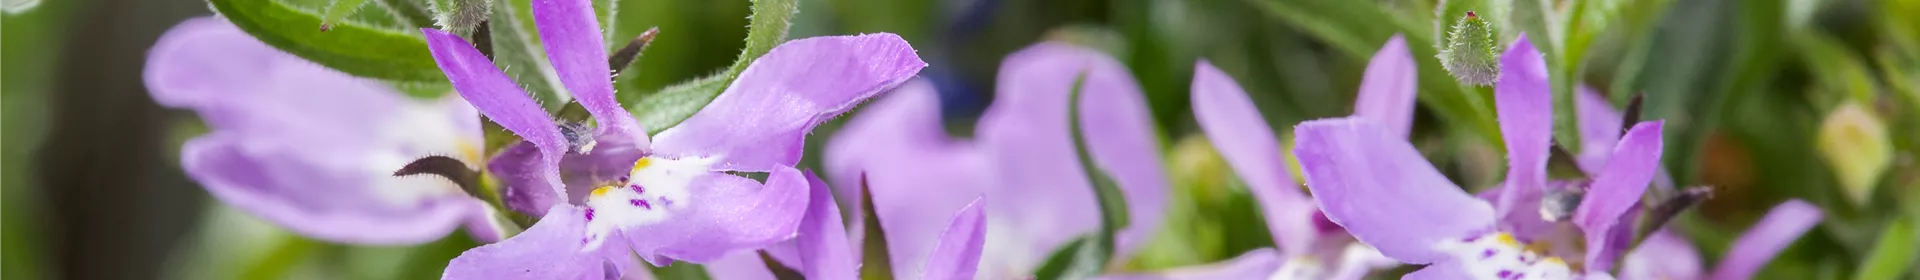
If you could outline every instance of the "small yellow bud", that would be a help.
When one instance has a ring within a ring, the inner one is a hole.
[[[1854,102],[1848,102],[1833,111],[1824,121],[1820,129],[1816,144],[1830,168],[1834,171],[1846,197],[1856,204],[1864,204],[1872,193],[1880,177],[1890,166],[1893,151],[1888,134],[1883,123],[1864,107]]]

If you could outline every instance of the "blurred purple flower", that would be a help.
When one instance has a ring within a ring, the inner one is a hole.
[[[1356,238],[1379,249],[1382,254],[1408,264],[1432,264],[1407,277],[1421,279],[1498,278],[1565,279],[1577,276],[1606,279],[1611,260],[1620,254],[1610,246],[1622,246],[1617,225],[1637,202],[1656,172],[1661,151],[1662,121],[1637,123],[1614,147],[1611,157],[1586,190],[1586,194],[1571,218],[1587,241],[1583,261],[1571,266],[1560,257],[1576,254],[1574,244],[1538,211],[1541,195],[1557,188],[1576,187],[1580,184],[1548,183],[1545,172],[1551,135],[1551,102],[1544,61],[1523,35],[1501,58],[1503,72],[1496,86],[1496,104],[1503,134],[1509,149],[1509,172],[1506,182],[1485,201],[1465,193],[1426,162],[1414,147],[1387,128],[1366,117],[1310,121],[1295,127],[1296,153],[1314,198],[1330,220],[1344,227]]]
[[[848,229],[841,219],[840,207],[833,199],[832,190],[822,181],[808,173],[811,185],[809,206],[797,238],[765,250],[777,261],[802,273],[809,279],[859,279],[861,253],[853,245],[863,239],[848,236]],[[897,275],[914,275],[897,279],[973,279],[978,266],[985,237],[985,214],[980,198],[976,196],[941,226],[938,235],[926,236],[935,240],[935,245],[927,254],[914,256],[890,255],[893,259],[910,258],[923,260],[923,266],[905,267],[892,267]],[[711,278],[729,280],[776,279],[756,253],[743,251],[732,254],[706,266]],[[935,215],[928,215],[921,220],[940,221]]]
[[[1621,268],[1621,279],[1713,279],[1717,280],[1750,279],[1770,260],[1803,234],[1814,227],[1823,219],[1823,215],[1817,207],[1800,200],[1790,200],[1775,207],[1751,229],[1736,240],[1711,275],[1703,275],[1701,260],[1691,244],[1682,237],[1668,230],[1657,231],[1650,235],[1635,249],[1626,255]]]
[[[1094,164],[1112,176],[1123,191],[1129,208],[1130,226],[1119,233],[1117,258],[1123,259],[1144,244],[1159,227],[1166,201],[1167,184],[1144,95],[1122,64],[1099,51],[1060,43],[1040,43],[1007,56],[999,72],[997,97],[979,121],[973,142],[947,136],[939,116],[939,105],[932,85],[912,83],[850,120],[829,145],[825,165],[843,197],[856,197],[864,173],[879,221],[884,230],[893,267],[924,267],[923,257],[936,247],[934,237],[945,225],[926,218],[951,213],[967,204],[968,198],[984,195],[995,205],[986,211],[989,236],[979,278],[998,279],[1025,277],[1062,244],[1097,229],[1101,214],[1093,190],[1083,171],[1070,136],[1067,110],[1076,81],[1081,79],[1080,120]],[[896,269],[899,278],[913,275]]]
[[[546,52],[561,81],[598,123],[590,139],[568,134],[498,68],[458,35],[423,28],[435,59],[461,95],[474,104],[481,113],[524,139],[496,156],[488,166],[507,188],[505,197],[511,209],[545,217],[521,236],[470,250],[450,263],[445,278],[597,279],[627,270],[628,249],[657,266],[676,260],[707,263],[735,250],[762,248],[793,237],[807,204],[806,179],[792,166],[800,159],[802,141],[814,126],[906,80],[924,66],[907,42],[892,34],[807,38],[784,43],[753,62],[728,88],[697,114],[649,139],[645,129],[614,99],[604,45],[589,0],[544,0],[533,3],[533,12]],[[725,172],[768,172],[765,183]]]
[[[1273,276],[1285,279],[1360,279],[1370,270],[1396,264],[1373,248],[1356,242],[1340,228],[1323,226],[1324,222],[1316,222],[1319,211],[1310,198],[1302,193],[1288,170],[1278,141],[1245,91],[1231,77],[1208,62],[1202,61],[1196,65],[1192,93],[1196,119],[1223,156],[1255,195],[1270,232],[1281,251],[1265,249],[1253,251],[1220,264],[1172,270],[1146,275],[1108,277],[1112,279],[1253,279]],[[1370,61],[1360,86],[1354,115],[1387,124],[1401,139],[1410,134],[1417,87],[1417,67],[1403,37],[1395,35],[1381,48]]]
[[[349,76],[269,47],[222,18],[204,17],[186,20],[164,34],[150,52],[144,75],[153,98],[164,106],[194,110],[213,131],[186,142],[181,151],[182,168],[217,199],[301,235],[334,242],[368,244],[413,244],[439,239],[464,223],[480,241],[498,240],[500,232],[492,223],[490,208],[445,179],[431,176],[393,177],[394,171],[423,155],[444,155],[477,163],[482,133],[472,107],[456,97],[430,102],[413,100],[380,81]]]

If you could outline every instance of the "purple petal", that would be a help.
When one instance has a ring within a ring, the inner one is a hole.
[[[419,156],[437,154],[461,157],[463,144],[478,144],[480,135],[472,107],[453,97],[433,103],[411,100],[377,80],[353,77],[279,51],[257,40],[221,18],[207,17],[186,20],[164,34],[148,55],[144,77],[155,100],[168,106],[193,110],[212,127],[212,133],[187,141],[181,151],[181,163],[186,172],[217,199],[302,235],[333,242],[369,244],[413,244],[439,239],[468,220],[485,216],[484,204],[462,193],[450,182],[429,176],[393,177],[392,172]]]
[[[1701,279],[1702,269],[1700,257],[1693,247],[1688,241],[1669,230],[1662,229],[1649,235],[1631,252],[1626,255],[1621,268],[1621,278],[1630,279]]]
[[[547,215],[527,231],[501,242],[482,246],[466,251],[449,263],[441,279],[606,279],[611,265],[605,255],[587,250],[582,242],[586,222],[578,209],[564,204],[547,211]],[[617,247],[603,245],[604,250],[622,250]]]
[[[1094,164],[1113,179],[1125,197],[1129,220],[1128,226],[1117,235],[1117,255],[1127,256],[1150,240],[1163,221],[1169,183],[1163,167],[1158,138],[1145,96],[1123,64],[1103,54],[1093,57],[1081,87],[1082,95],[1079,101],[1081,126],[1087,149]]]
[[[1242,254],[1234,258],[1206,265],[1174,269],[1146,274],[1106,276],[1095,278],[1103,280],[1172,280],[1239,279],[1267,279],[1275,275],[1275,271],[1285,262],[1282,258],[1283,254],[1269,248],[1259,248]]]
[[[998,278],[1008,271],[1028,271],[1060,245],[1080,235],[1097,229],[1100,215],[1093,190],[1078,159],[1067,121],[1068,100],[1077,78],[1085,77],[1081,84],[1089,95],[1099,94],[1103,98],[1113,98],[1116,106],[1142,106],[1138,87],[1117,61],[1097,51],[1060,43],[1039,43],[1008,56],[1000,69],[995,103],[980,117],[976,135],[980,148],[986,152],[998,181],[987,186],[987,195],[995,200],[995,207],[986,211],[997,227],[991,231],[1006,233],[1010,238],[989,241],[988,278]],[[1128,201],[1132,226],[1120,233],[1117,256],[1126,256],[1146,239],[1140,238],[1154,230],[1164,203],[1165,181],[1161,178],[1155,146],[1138,147],[1154,139],[1120,139],[1154,137],[1144,133],[1148,128],[1118,126],[1145,125],[1146,115],[1124,116],[1128,112],[1144,114],[1144,107],[1095,110],[1088,106],[1082,117],[1117,117],[1112,120],[1085,119],[1087,138],[1095,161],[1116,178]],[[1126,148],[1138,148],[1122,154],[1108,154]],[[1153,170],[1137,170],[1142,166],[1154,166]],[[1131,159],[1131,164],[1109,164]]]
[[[635,162],[645,155],[643,147],[633,141],[642,141],[646,139],[618,137],[597,137],[595,146],[589,154],[570,153],[563,158],[560,167],[562,181],[566,184],[569,196],[567,201],[577,204],[583,203],[592,189],[617,181],[621,177],[630,175]]]
[[[747,251],[743,250],[729,254],[716,260],[702,265],[710,279],[737,280],[778,280],[767,267],[756,251]]]
[[[645,131],[615,99],[604,41],[591,2],[587,0],[541,0],[531,3],[533,16],[547,55],[561,82],[584,108],[593,115],[598,125],[596,135],[605,135],[612,138],[631,138],[636,147],[645,147],[649,145]]]
[[[863,101],[910,79],[925,65],[906,41],[894,34],[879,33],[859,36],[816,37],[786,42],[754,61],[729,87],[702,110],[678,125],[660,133],[654,146],[655,152],[668,157],[719,156],[723,162],[718,168],[722,170],[760,172],[797,163],[801,156],[803,138],[814,126],[846,111]]]
[[[826,183],[810,172],[805,173],[810,187],[808,192],[811,197],[800,225],[798,235],[794,240],[802,265],[796,267],[810,279],[859,279],[859,258],[850,251],[846,229],[842,223],[840,210],[833,198],[833,194]]]
[[[1498,219],[1497,226],[1498,230],[1510,233],[1519,240],[1530,241],[1539,241],[1553,237],[1561,233],[1561,228],[1558,223],[1548,221],[1541,215],[1540,211],[1513,211]],[[1541,190],[1524,190],[1517,193],[1518,197],[1513,200],[1515,209],[1539,209],[1545,192]],[[1483,191],[1475,196],[1485,201],[1500,201],[1502,195],[1508,195],[1503,184]],[[1549,181],[1550,186],[1557,188],[1574,188],[1569,181]]]
[[[913,81],[905,84],[852,117],[828,143],[823,162],[841,198],[848,198],[842,207],[858,207],[861,184],[867,184],[888,245],[891,267],[900,268],[924,268],[926,259],[948,226],[948,221],[926,218],[952,215],[983,194],[983,188],[993,182],[992,169],[985,154],[971,143],[956,141],[947,135],[940,119],[939,101],[931,82]],[[908,279],[913,270],[895,269],[895,278]],[[858,210],[849,219],[864,220]],[[851,230],[851,234],[862,234],[862,230]]]
[[[718,172],[708,174],[694,180],[687,205],[659,223],[621,230],[636,253],[656,265],[663,265],[664,258],[699,263],[709,262],[734,251],[758,249],[793,238],[806,211],[809,184],[800,172],[789,167],[778,167],[771,172],[764,185],[751,179]]]
[[[547,188],[563,196],[566,192],[557,173],[560,160],[568,146],[553,121],[540,106],[501,71],[467,42],[456,35],[433,29],[422,28],[423,32],[438,65],[445,73],[459,94],[488,118],[535,146],[539,152],[537,157],[513,157],[508,159],[525,161],[538,160],[531,163],[500,163],[496,160],[490,161],[489,168],[500,165],[513,165],[527,169],[510,169],[521,174],[507,174],[494,170],[502,176],[522,177],[526,180],[507,181],[509,188]],[[530,213],[542,211],[534,208]]]
[[[1366,69],[1356,98],[1354,115],[1371,119],[1382,124],[1403,138],[1409,136],[1412,128],[1417,90],[1417,65],[1405,42],[1404,36],[1396,34],[1372,57]]]
[[[507,207],[514,211],[530,215],[545,215],[545,211],[556,205],[566,204],[560,193],[554,191],[555,186],[549,183],[551,179],[558,178],[553,173],[557,171],[546,166],[545,155],[541,154],[540,148],[527,142],[519,142],[510,145],[488,161],[488,170],[504,187],[502,198]],[[564,188],[564,184],[558,187]]]
[[[1581,148],[1577,160],[1582,170],[1590,174],[1598,174],[1606,161],[1610,157],[1611,149],[1620,138],[1621,113],[1616,111],[1605,97],[1591,88],[1585,86],[1581,86],[1576,89],[1576,105],[1578,130],[1581,137]]]
[[[1662,121],[1651,121],[1638,124],[1628,131],[1615,148],[1610,160],[1594,180],[1575,213],[1573,222],[1586,234],[1589,248],[1606,248],[1620,244],[1607,245],[1614,237],[1610,234],[1615,226],[1632,226],[1618,224],[1624,214],[1639,202],[1659,167],[1662,148]],[[1614,250],[1589,250],[1586,257],[1589,262],[1599,261],[1603,264],[1608,264],[1618,252]]]
[[[1444,241],[1455,241],[1492,229],[1494,225],[1494,212],[1490,205],[1462,191],[1428,163],[1412,145],[1385,128],[1366,119],[1348,118],[1304,122],[1295,128],[1296,142],[1295,152],[1314,198],[1329,219],[1345,228],[1357,239],[1378,249],[1385,255],[1407,263],[1420,264],[1437,262],[1449,258],[1447,254],[1436,250],[1436,245]]]
[[[1194,114],[1202,129],[1236,173],[1248,186],[1258,200],[1269,230],[1278,246],[1292,255],[1308,250],[1317,232],[1312,225],[1313,202],[1299,191],[1285,164],[1279,141],[1243,89],[1226,74],[1205,60],[1196,64],[1192,92]]]
[[[1750,279],[1767,263],[1806,232],[1819,224],[1823,217],[1821,210],[1814,205],[1798,200],[1790,200],[1775,207],[1758,223],[1737,239],[1713,272],[1712,279]]]
[[[1551,143],[1553,118],[1552,95],[1543,58],[1523,33],[1501,57],[1501,74],[1495,85],[1495,98],[1501,132],[1506,145],[1509,168],[1505,180],[1505,191],[1509,193],[1496,202],[1496,207],[1502,214],[1514,211],[1534,211],[1514,208],[1516,193],[1544,189],[1547,180],[1546,167]]]
[[[974,279],[982,254],[985,237],[985,213],[979,197],[954,215],[945,231],[940,235],[938,243],[931,253],[923,270],[921,279]]]

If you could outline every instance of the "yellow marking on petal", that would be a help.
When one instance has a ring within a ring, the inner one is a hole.
[[[470,141],[456,141],[456,148],[458,153],[460,153],[461,159],[471,161],[477,161],[485,158],[481,153],[482,149]]]
[[[1552,247],[1552,244],[1545,242],[1533,242],[1524,247],[1524,250],[1543,254],[1551,251]]]
[[[643,157],[635,162],[632,168],[632,170],[636,171],[644,169],[648,167],[652,164],[652,157]]]
[[[616,187],[610,186],[603,186],[593,190],[590,195],[594,197],[600,197],[605,195]]]
[[[1503,245],[1511,247],[1519,247],[1519,243],[1515,237],[1510,234],[1503,232],[1495,234],[1495,240],[1496,241]]]
[[[1548,257],[1543,260],[1549,264],[1553,264],[1563,266],[1567,265],[1565,261],[1562,259],[1558,257]]]

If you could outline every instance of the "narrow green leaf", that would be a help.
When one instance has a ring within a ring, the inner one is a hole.
[[[371,78],[407,81],[445,82],[444,76],[433,61],[424,41],[416,31],[387,30],[343,22],[324,32],[320,30],[322,19],[318,14],[297,9],[282,3],[268,0],[208,0],[215,10],[248,33],[268,44],[311,61],[352,75]]]
[[[1877,243],[1869,252],[1855,276],[1855,280],[1888,280],[1897,279],[1908,272],[1915,264],[1916,259],[1920,256],[1920,251],[1914,248],[1920,248],[1920,232],[1916,232],[1915,217],[1903,215],[1894,219],[1881,233]]]
[[[784,41],[790,27],[792,19],[798,12],[798,5],[796,0],[753,0],[751,19],[744,49],[727,71],[727,76],[726,80],[730,81],[736,78],[754,60],[768,52],[773,48]]]
[[[1081,122],[1080,115],[1081,109],[1079,100],[1085,96],[1083,92],[1086,73],[1082,73],[1074,82],[1070,96],[1068,115],[1070,134],[1075,146],[1076,156],[1092,186],[1097,197],[1102,215],[1100,236],[1106,241],[1112,241],[1112,236],[1118,229],[1126,227],[1130,220],[1126,202],[1123,193],[1114,182],[1111,176],[1098,165],[1091,156]],[[1109,243],[1099,245],[1107,247],[1110,251],[1113,244]],[[1107,257],[1102,256],[1103,264]]]
[[[1066,279],[1086,279],[1098,275],[1103,268],[1105,263],[1100,261],[1098,255],[1110,254],[1112,251],[1101,252],[1100,246],[1093,244],[1102,243],[1111,243],[1112,239],[1102,240],[1099,234],[1092,234],[1073,239],[1049,256],[1034,273],[1034,279],[1043,280]]]
[[[369,0],[332,0],[326,9],[325,15],[322,21],[321,30],[330,29],[329,24],[338,23],[348,15],[356,11],[365,4]]]
[[[530,4],[530,0],[513,0],[511,1],[495,1],[489,25],[492,36],[495,63],[503,67],[504,71],[545,107],[555,109],[566,104],[566,91],[558,81],[558,77],[550,64],[534,30],[531,13],[523,9]]]
[[[649,130],[648,134],[654,134],[676,125],[698,111],[715,98],[725,87],[726,75],[715,75],[689,81],[663,89],[657,92],[639,97],[637,102],[626,102],[638,121]]]
[[[636,117],[652,134],[676,125],[701,109],[715,97],[754,60],[768,52],[783,41],[791,24],[792,17],[799,11],[795,0],[754,0],[746,46],[726,72],[673,85],[649,94],[615,94],[623,104],[627,104]]]

